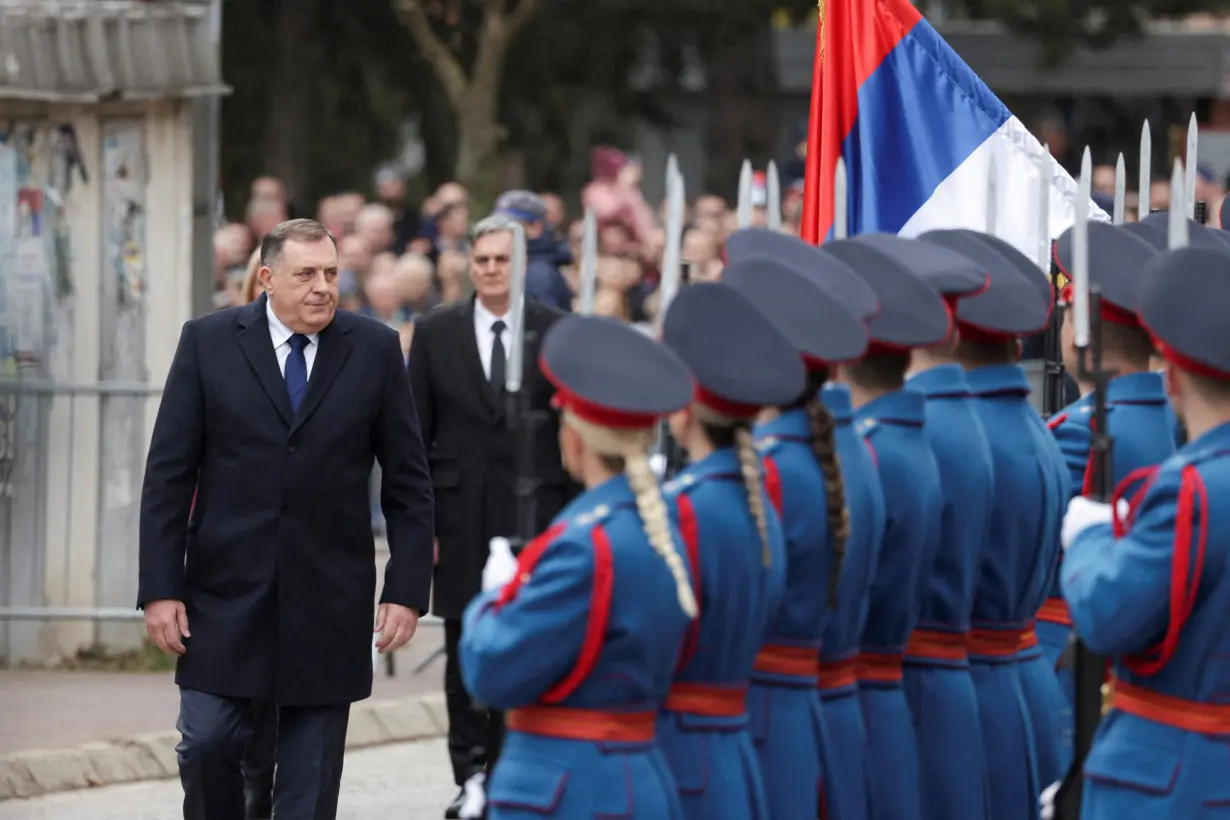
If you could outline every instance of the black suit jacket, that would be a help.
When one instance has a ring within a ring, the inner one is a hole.
[[[275,700],[284,705],[318,705],[357,701],[370,696],[375,560],[368,482],[375,457],[382,463],[384,508],[390,553],[381,600],[425,611],[429,602],[432,556],[432,497],[429,474],[397,333],[371,320],[341,310],[320,336],[305,398],[294,415],[272,343],[263,296],[250,305],[209,314],[186,323],[170,369],[149,450],[141,505],[139,605],[162,598],[185,602],[191,635],[175,676],[179,686],[220,695]]]
[[[507,425],[505,397],[492,388],[483,371],[474,328],[474,299],[437,309],[417,323],[409,357],[410,376],[430,464],[436,502],[435,527],[440,549],[432,603],[434,613],[443,618],[460,618],[466,605],[481,589],[481,574],[493,536],[513,536],[516,525],[515,483],[517,434]],[[544,333],[563,314],[531,299],[526,300],[526,329],[534,336],[526,354],[523,384],[531,393],[532,406],[546,419],[535,428],[535,476],[540,482],[536,498],[536,530],[542,530],[577,490],[561,465],[558,441],[558,415],[550,406],[554,390],[538,368],[538,349]]]

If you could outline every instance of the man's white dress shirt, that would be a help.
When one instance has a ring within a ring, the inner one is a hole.
[[[290,338],[294,335],[294,331],[285,326],[276,316],[270,303],[266,299],[266,311],[271,340],[275,350],[281,372],[285,377],[285,367],[287,359],[291,351]],[[318,348],[318,333],[306,334],[309,342],[304,349],[304,353],[306,364],[306,375],[310,379],[314,362]],[[491,355],[488,350],[488,360]]]
[[[506,324],[500,334],[505,351],[506,363],[509,355],[511,339],[511,333],[508,313],[498,316],[487,309],[476,298],[474,306],[474,327],[478,349],[485,377],[490,381],[491,371],[492,350],[495,339],[495,335],[492,329],[494,322],[502,321]]]

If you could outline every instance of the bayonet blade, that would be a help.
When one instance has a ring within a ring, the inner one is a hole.
[[[1051,269],[1051,247],[1052,241],[1050,223],[1050,215],[1052,172],[1053,162],[1049,147],[1044,145],[1042,152],[1038,158],[1039,192],[1038,205],[1038,236],[1039,244],[1037,261],[1042,272],[1049,277]]]
[[[1126,217],[1126,168],[1124,154],[1120,152],[1117,159],[1115,174],[1115,187],[1113,213],[1113,223],[1117,225],[1124,224]]]
[[[737,215],[737,224],[740,229],[751,227],[752,217],[752,198],[753,168],[750,160],[745,159],[741,168],[738,186]]]
[[[684,182],[681,174],[677,171],[667,178],[666,242],[664,251],[660,285],[657,324],[660,333],[662,325],[671,302],[678,290],[680,277],[682,236],[684,224],[685,197]]]
[[[1151,131],[1147,119],[1143,124],[1142,129],[1140,147],[1138,191],[1138,221],[1142,221],[1150,214],[1150,198],[1152,178],[1151,162],[1152,158]]]
[[[998,164],[996,155],[992,152],[988,169],[986,209],[986,226],[985,233],[992,236],[996,235],[998,210]]]
[[[848,181],[846,164],[843,157],[838,157],[834,175],[834,209],[833,236],[835,240],[847,239],[849,235],[848,222]]]
[[[1087,146],[1082,159],[1078,198],[1075,204],[1075,217],[1073,227],[1073,256],[1072,267],[1074,338],[1075,347],[1086,348],[1090,342],[1090,327],[1088,239],[1088,222],[1092,191],[1092,167],[1091,154]]]
[[[775,162],[771,160],[768,164],[766,172],[766,194],[767,202],[766,225],[769,230],[780,231],[782,222],[781,207],[782,202],[781,197],[779,174]]]
[[[523,226],[518,222],[514,222],[512,226],[514,241],[510,270],[509,300],[511,324],[511,340],[506,369],[505,388],[508,393],[515,394],[521,389],[524,348],[524,295],[527,260],[526,239]]]
[[[1168,249],[1174,250],[1186,247],[1189,243],[1188,218],[1184,211],[1174,206],[1183,201],[1186,195],[1184,167],[1182,161],[1176,158],[1171,178],[1171,199],[1172,205],[1168,213]]]
[[[1198,140],[1199,130],[1196,116],[1193,111],[1190,119],[1187,136],[1185,162],[1186,166],[1185,187],[1184,191],[1185,197],[1184,202],[1187,219],[1195,219],[1195,213],[1198,161]]]
[[[584,228],[581,251],[578,313],[582,315],[589,315],[593,313],[596,292],[597,278],[597,235],[596,218],[592,211],[587,209],[584,216]]]

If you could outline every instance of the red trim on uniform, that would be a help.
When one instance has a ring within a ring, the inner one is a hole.
[[[1202,575],[1207,542],[1209,511],[1207,491],[1202,476],[1194,465],[1189,464],[1183,470],[1175,516],[1176,520],[1171,570],[1169,620],[1165,635],[1160,643],[1144,653],[1155,657],[1136,656],[1125,660],[1125,665],[1136,674],[1146,676],[1157,674],[1169,661],[1177,650],[1181,631],[1194,608]],[[1191,552],[1193,522],[1197,514],[1197,499],[1199,506],[1199,522],[1196,526],[1196,545],[1194,561]]]
[[[1082,480],[1082,484],[1081,495],[1088,497],[1093,494],[1093,482],[1095,475],[1096,465],[1091,443],[1090,451],[1088,455]],[[1096,422],[1095,416],[1091,413],[1089,417],[1089,424],[1091,433],[1091,437],[1097,433]]]
[[[1048,429],[1052,431],[1056,430],[1057,428],[1068,420],[1068,413],[1062,413],[1056,416],[1055,416],[1048,420],[1047,425]]]
[[[1010,657],[1027,648],[1037,645],[1035,627],[1031,624],[1023,627],[1010,629],[999,629],[977,628],[971,630],[969,634],[968,651],[970,655],[990,657]]]
[[[903,680],[903,656],[899,654],[887,654],[867,653],[863,652],[856,657],[858,681],[864,681],[882,683],[896,683]]]
[[[698,532],[698,524],[693,505],[685,494],[681,493],[676,497],[677,516],[680,532],[686,551],[692,575],[693,592],[698,608],[702,599],[701,571]],[[699,642],[700,618],[699,614],[688,627],[681,650],[678,669],[683,669],[690,661],[697,650]]]
[[[659,418],[659,414],[635,413],[602,406],[586,400],[575,394],[552,373],[543,356],[540,356],[539,366],[543,375],[558,391],[552,401],[553,405],[560,409],[568,409],[580,418],[600,426],[618,429],[652,428]]]
[[[1129,532],[1134,523],[1136,512],[1145,495],[1155,482],[1158,475],[1160,464],[1138,468],[1130,472],[1116,487],[1112,495],[1111,504],[1113,532],[1115,538],[1122,538]],[[1121,519],[1118,510],[1118,502],[1124,498],[1130,486],[1143,479],[1141,485],[1132,493],[1128,502],[1129,510],[1126,518]]]
[[[1166,695],[1116,679],[1111,682],[1114,688],[1112,704],[1115,709],[1167,726],[1198,734],[1213,735],[1230,735],[1230,704],[1200,702]]]
[[[814,647],[806,647],[783,645],[765,644],[757,655],[754,662],[754,671],[766,674],[802,677],[813,677],[817,674],[818,664],[818,650]]]
[[[899,345],[878,340],[871,339],[864,355],[864,358],[879,356],[899,356],[904,353],[907,353],[913,350],[915,346],[905,345]],[[947,333],[944,338],[947,338]]]
[[[542,698],[543,703],[556,704],[570,696],[592,672],[597,663],[604,645],[610,617],[614,579],[612,549],[609,538],[602,525],[596,525],[589,531],[594,553],[594,573],[586,631],[577,662],[566,678],[551,689]]]
[[[1066,600],[1060,597],[1050,597],[1043,604],[1036,614],[1036,620],[1043,622],[1069,627],[1073,626],[1069,608]]]
[[[864,442],[870,454],[874,465],[878,468],[878,456],[873,444],[868,437],[864,437]]]
[[[1151,333],[1154,342],[1159,351],[1162,358],[1176,367],[1189,373],[1219,381],[1230,381],[1230,373],[1223,371],[1187,356],[1179,352]]]
[[[194,487],[194,491],[190,507],[189,515],[188,517],[190,522],[192,521],[195,511],[196,504],[199,491],[199,485],[196,487]]]
[[[817,689],[824,691],[837,690],[856,685],[858,678],[858,658],[849,658],[844,660],[832,662],[820,662],[818,672]]]
[[[1103,321],[1129,327],[1141,327],[1141,321],[1134,312],[1115,305],[1103,298],[1101,302],[1100,316]],[[1060,302],[1072,304],[1073,284],[1066,284],[1060,293]]]
[[[723,685],[688,682],[674,682],[670,688],[664,706],[667,711],[712,717],[738,717],[746,713],[747,685]]]
[[[518,557],[517,573],[502,589],[494,604],[497,610],[515,597],[523,583],[529,579],[530,574],[547,549],[553,542],[567,527],[567,522],[560,522],[551,527],[532,540],[521,552]]]
[[[914,629],[910,636],[905,653],[907,657],[928,660],[955,661],[963,661],[967,659],[966,645],[969,637],[966,633],[955,633],[922,629]]]
[[[764,489],[779,517],[782,513],[783,498],[780,472],[772,456],[767,456],[762,459],[764,474]]]
[[[718,414],[738,419],[752,419],[760,412],[761,406],[751,405],[730,401],[707,390],[702,386],[697,384],[694,390],[694,401],[712,410]]]
[[[505,715],[506,730],[528,734],[563,739],[602,742],[646,743],[655,740],[656,713],[651,711],[641,712],[617,712],[566,707],[536,705],[509,710]]]

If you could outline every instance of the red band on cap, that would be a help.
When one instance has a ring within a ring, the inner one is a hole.
[[[1142,327],[1139,318],[1132,312],[1115,305],[1103,298],[1100,303],[1100,317],[1102,321],[1128,327]],[[1066,304],[1071,304],[1073,292],[1073,285],[1069,283],[1060,291],[1060,301]]]
[[[1019,338],[1019,334],[982,328],[965,322],[958,321],[957,328],[961,339],[978,344],[997,344],[1012,341]]]
[[[540,356],[540,369],[544,377],[559,390],[552,400],[552,404],[559,409],[566,409],[581,419],[600,426],[618,429],[640,429],[653,427],[660,417],[658,414],[634,413],[601,406],[577,396],[552,373],[544,358]]]
[[[712,393],[697,385],[694,394],[694,401],[721,415],[738,419],[747,419],[754,418],[761,410],[760,406],[743,404],[729,401]]]
[[[1148,333],[1162,358],[1172,365],[1191,374],[1219,381],[1230,381],[1230,373],[1198,361],[1178,351],[1157,336],[1142,320],[1140,324]]]

